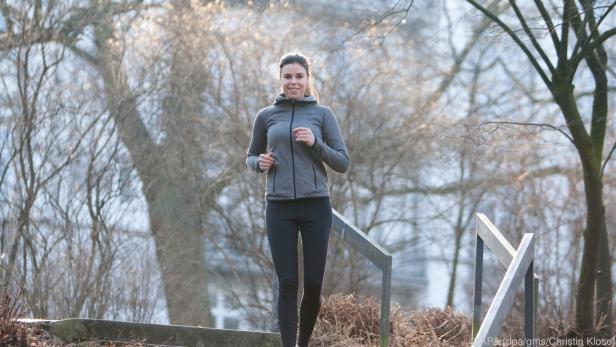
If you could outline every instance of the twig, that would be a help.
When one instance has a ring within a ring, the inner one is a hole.
[[[370,24],[359,29],[353,36],[357,35],[367,30],[375,27],[382,23],[389,17],[397,15],[404,12],[404,16],[398,22],[395,26],[398,26],[402,21],[408,17],[408,14],[414,3],[414,0],[410,0],[410,1],[407,7],[402,9],[395,10],[399,3],[394,4],[394,6],[383,14],[380,17]]]
[[[486,122],[482,122],[478,124],[480,126],[492,124],[497,124],[502,125],[500,124],[509,125],[514,125],[531,126],[546,127],[559,132],[567,138],[571,143],[575,145],[574,139],[560,128],[550,124],[542,123],[523,122],[503,121],[490,121]]]
[[[611,158],[611,157],[614,152],[616,148],[616,142],[615,142],[610,151],[603,164],[601,168],[600,175],[601,176],[603,176],[605,168],[608,162]]]

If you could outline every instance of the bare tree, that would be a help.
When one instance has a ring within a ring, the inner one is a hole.
[[[576,328],[585,335],[594,329],[594,323],[605,319],[604,333],[608,334],[611,329],[611,299],[612,295],[611,262],[607,237],[603,191],[603,170],[611,155],[611,150],[604,159],[604,142],[608,122],[607,113],[608,80],[606,71],[608,58],[604,46],[605,41],[616,34],[616,28],[604,29],[603,23],[616,4],[612,2],[605,6],[598,6],[594,1],[581,1],[563,0],[561,13],[555,13],[556,8],[547,8],[543,1],[535,1],[535,9],[543,22],[540,28],[530,24],[529,8],[522,10],[514,0],[509,2],[515,14],[516,26],[509,25],[496,14],[474,0],[466,1],[503,29],[529,60],[554,99],[561,111],[569,132],[567,136],[576,149],[584,175],[587,214],[581,270],[576,297]],[[577,100],[574,94],[574,79],[584,67],[588,68],[595,82],[591,117],[583,117]],[[547,31],[552,47],[542,46],[537,36],[539,30]],[[585,124],[585,119],[590,119],[589,130]],[[525,35],[528,41],[522,40],[521,35]],[[596,308],[596,318],[592,313]],[[559,27],[554,23],[560,21]]]
[[[150,225],[157,247],[157,254],[164,284],[170,319],[173,323],[210,325],[202,241],[201,206],[212,196],[205,187],[200,166],[202,159],[198,158],[201,138],[193,135],[199,128],[190,125],[199,111],[198,95],[204,90],[191,82],[203,81],[198,74],[199,64],[191,65],[190,48],[185,44],[196,42],[196,38],[181,40],[172,49],[186,48],[171,60],[171,71],[167,96],[163,106],[163,124],[166,140],[156,143],[143,122],[138,105],[138,95],[131,89],[124,64],[123,32],[117,30],[113,22],[122,14],[131,15],[132,11],[145,7],[139,2],[116,3],[109,1],[89,3],[86,7],[73,7],[68,12],[65,21],[43,29],[43,23],[36,23],[18,28],[8,27],[32,35],[31,42],[59,41],[98,71],[102,79],[109,110],[116,124],[120,138],[129,151],[142,181],[143,193],[150,208]],[[177,2],[168,11],[170,40],[180,39],[189,31],[179,32],[181,21],[190,16],[191,2]],[[93,31],[94,49],[85,49],[75,43],[84,35],[86,27]],[[4,3],[4,12],[6,23],[13,23],[13,15],[23,8]],[[16,46],[13,39],[16,33],[11,30],[4,35],[3,48],[8,49]],[[34,8],[43,12],[50,11],[51,4],[41,4],[37,2]],[[43,34],[31,34],[36,26],[41,26]],[[226,183],[221,180],[220,188]]]
[[[2,1],[1,8],[5,26],[0,34],[2,49],[2,121],[0,128],[4,140],[1,150],[3,160],[0,190],[2,224],[0,276],[3,286],[20,286],[32,315],[39,317],[60,317],[84,315],[101,318],[110,313],[110,301],[123,294],[120,286],[113,287],[112,275],[118,263],[128,258],[117,258],[117,246],[114,242],[120,229],[110,215],[123,205],[118,202],[127,189],[121,178],[123,171],[117,169],[119,144],[105,107],[101,105],[91,82],[65,47],[72,41],[84,18],[91,18],[82,8],[38,2],[12,4]]]

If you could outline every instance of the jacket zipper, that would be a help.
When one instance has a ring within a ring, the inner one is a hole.
[[[273,180],[272,185],[273,189],[273,193],[275,193],[275,183],[276,173],[277,171],[275,167],[274,168]]]
[[[294,164],[294,155],[293,138],[292,129],[294,117],[294,112],[295,100],[292,99],[292,116],[290,124],[290,140],[292,159],[292,163],[293,181],[294,195],[294,199],[297,199],[296,192],[295,169]]]

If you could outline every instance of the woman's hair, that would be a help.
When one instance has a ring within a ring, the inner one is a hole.
[[[282,68],[286,65],[295,63],[300,65],[306,70],[308,81],[305,94],[307,96],[313,95],[317,99],[316,91],[313,93],[314,89],[312,85],[312,80],[310,79],[311,71],[311,64],[308,58],[301,54],[296,52],[297,53],[290,53],[286,54],[280,59],[279,66],[279,74],[283,73],[282,72]]]

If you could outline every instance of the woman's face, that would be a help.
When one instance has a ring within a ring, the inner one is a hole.
[[[304,97],[308,80],[307,72],[304,67],[297,63],[291,63],[283,66],[281,70],[281,81],[283,92],[287,98],[292,99],[299,99]]]

